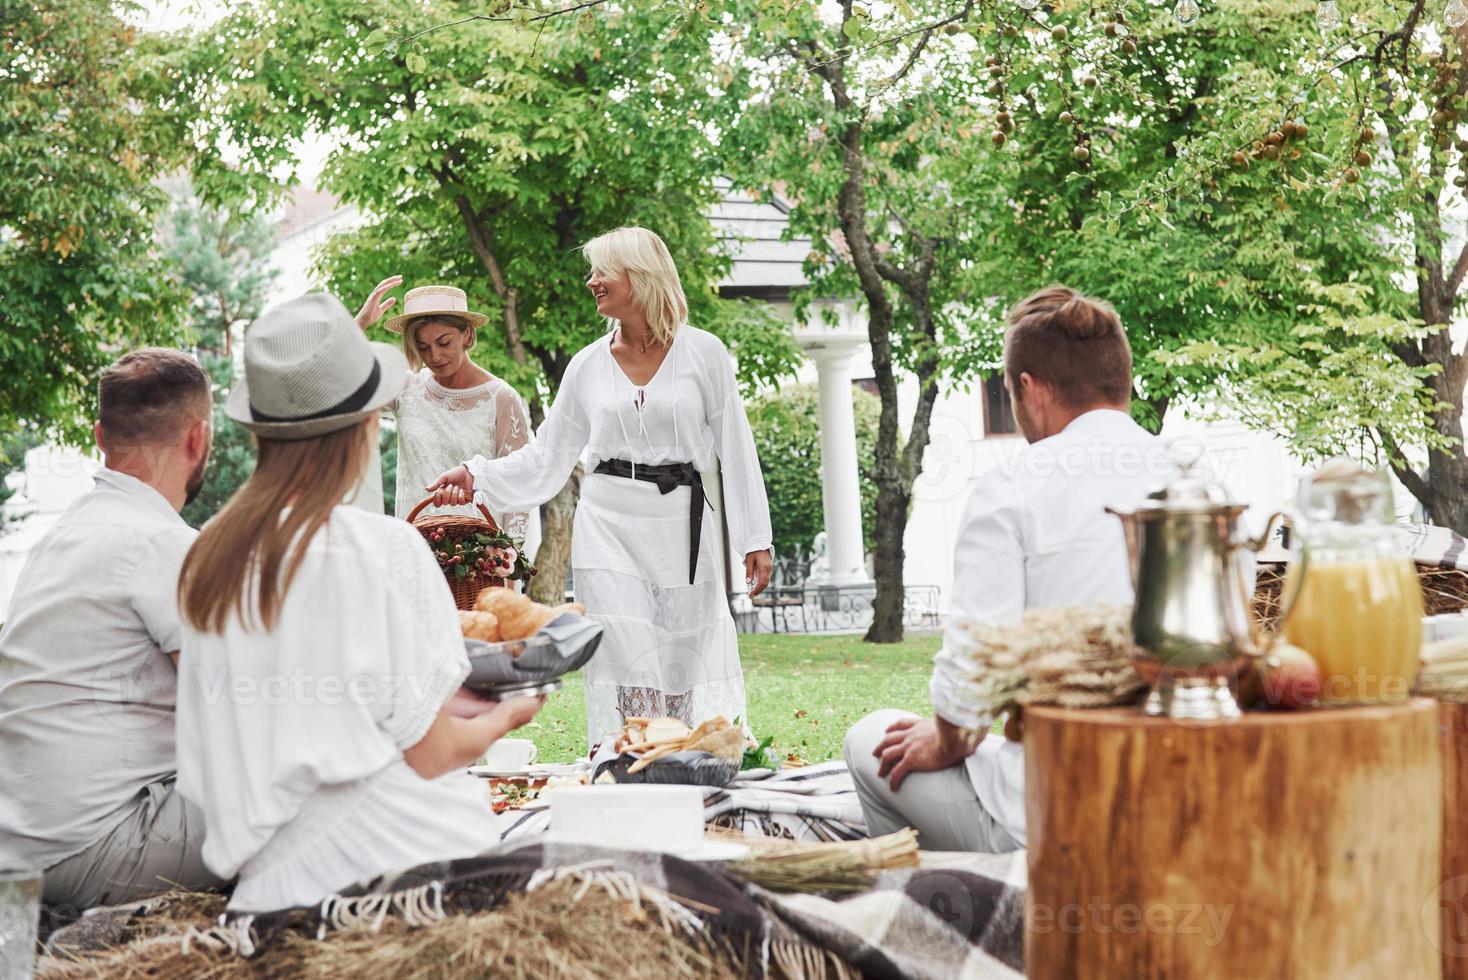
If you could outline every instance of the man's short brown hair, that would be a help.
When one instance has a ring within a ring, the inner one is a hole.
[[[131,446],[168,444],[176,440],[189,423],[208,416],[212,406],[210,379],[202,367],[191,357],[179,351],[161,348],[142,348],[125,355],[102,372],[99,384],[99,419],[105,444],[117,451]]]
[[[1005,343],[1005,370],[1011,385],[1017,385],[1021,372],[1047,384],[1066,408],[1083,408],[1102,403],[1122,406],[1129,402],[1132,389],[1132,359],[1129,343],[1117,313],[1108,302],[1086,296],[1068,287],[1056,285],[1032,294],[1011,309]]]

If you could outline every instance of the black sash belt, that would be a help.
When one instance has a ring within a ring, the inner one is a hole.
[[[683,485],[693,489],[690,496],[689,585],[694,584],[700,544],[703,506],[707,499],[703,487],[701,475],[691,463],[645,464],[636,465],[625,459],[606,459],[597,465],[595,473],[635,479],[656,484],[660,492],[665,495]]]

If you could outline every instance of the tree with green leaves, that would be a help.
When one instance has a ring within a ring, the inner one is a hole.
[[[1166,202],[1195,180],[1210,179],[1239,207],[1272,203],[1283,211],[1305,211],[1325,242],[1363,227],[1374,230],[1374,255],[1361,260],[1360,276],[1321,278],[1299,309],[1300,321],[1281,341],[1269,343],[1247,336],[1225,343],[1192,345],[1178,352],[1178,361],[1218,372],[1230,406],[1287,439],[1307,457],[1346,451],[1389,464],[1434,522],[1468,533],[1468,454],[1464,450],[1462,422],[1468,354],[1455,346],[1451,322],[1463,310],[1468,251],[1463,198],[1468,192],[1468,27],[1444,29],[1429,19],[1425,2],[1401,6],[1373,2],[1348,11],[1347,27],[1295,65],[1235,77],[1228,93],[1235,101],[1250,98],[1307,127],[1314,151],[1301,159],[1269,150],[1289,143],[1284,122],[1262,135],[1259,119],[1232,112],[1211,136],[1199,140],[1169,180],[1138,189],[1138,201]],[[1282,243],[1298,246],[1298,233]]]
[[[596,10],[593,16],[536,16],[521,10],[499,14],[443,0],[408,8],[385,2],[260,0],[243,5],[181,47],[173,66],[181,125],[194,142],[199,186],[226,199],[272,194],[280,167],[291,165],[290,141],[314,133],[336,134],[321,182],[366,215],[360,229],[333,239],[320,257],[332,291],[353,301],[387,275],[402,274],[409,285],[447,281],[465,288],[474,307],[491,313],[498,337],[485,330],[473,356],[524,394],[537,427],[573,353],[605,332],[586,291],[578,245],[617,225],[641,224],[663,235],[681,269],[694,323],[721,335],[737,354],[742,382],[768,381],[791,371],[799,356],[783,326],[761,306],[717,300],[713,287],[729,260],[718,252],[705,212],[714,201],[717,170],[712,128],[741,99],[740,74],[714,60],[707,19],[671,3]],[[548,599],[564,579],[578,481],[547,506],[536,588]]]
[[[874,565],[876,594],[868,641],[895,642],[902,637],[904,537],[915,483],[929,439],[929,425],[942,382],[971,372],[983,357],[982,344],[971,343],[971,310],[980,300],[967,294],[962,274],[969,217],[950,189],[953,178],[971,165],[972,140],[954,140],[940,123],[946,118],[972,116],[955,81],[971,77],[967,55],[951,38],[979,9],[975,2],[896,2],[879,22],[866,4],[844,0],[832,15],[815,5],[760,4],[748,29],[735,28],[735,58],[757,59],[764,82],[751,99],[729,141],[734,176],[757,189],[781,187],[792,202],[790,233],[819,243],[805,265],[812,284],[797,308],[803,316],[818,295],[856,295],[864,301],[873,369],[881,407],[871,480],[876,484]],[[916,404],[903,442],[898,393],[900,375],[905,372],[917,380]]]
[[[183,518],[197,528],[215,514],[252,473],[255,461],[254,440],[248,431],[227,417],[223,403],[235,380],[232,336],[263,311],[275,275],[268,262],[274,242],[269,224],[259,212],[236,213],[203,205],[184,187],[177,192],[162,235],[164,256],[169,260],[189,298],[189,329],[195,350],[211,378],[214,394],[214,442],[204,484],[198,496],[183,509]]]
[[[123,20],[132,5],[92,0],[0,0],[0,297],[0,370],[8,380],[0,391],[0,428],[8,430],[27,419],[79,443],[89,443],[96,374],[122,348],[176,340],[178,298],[172,279],[161,273],[151,251],[154,220],[166,202],[153,180],[168,167],[172,146],[159,138],[155,116],[147,109],[151,42]]]

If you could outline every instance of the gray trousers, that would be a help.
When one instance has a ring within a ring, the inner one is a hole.
[[[47,905],[71,908],[80,911],[99,905],[111,905],[145,898],[177,887],[192,890],[212,890],[224,883],[204,866],[201,856],[204,833],[203,814],[177,794],[173,777],[149,785],[130,805],[131,811],[107,834],[82,851],[44,871],[43,900]]]
[[[872,754],[892,722],[917,716],[905,711],[888,709],[872,713],[858,722],[845,734],[844,753],[867,823],[868,835],[875,837],[909,827],[917,829],[920,848],[927,850],[999,853],[1018,850],[1022,847],[980,803],[962,763],[939,771],[911,773],[902,782],[900,791],[894,792],[886,779],[877,777],[879,760]]]

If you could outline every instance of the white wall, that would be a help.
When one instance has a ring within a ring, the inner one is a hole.
[[[46,445],[32,449],[26,454],[23,486],[1,509],[5,517],[22,517],[18,524],[7,524],[7,529],[0,537],[0,621],[8,607],[29,552],[73,501],[92,487],[92,474],[101,464],[97,458],[72,449]]]

